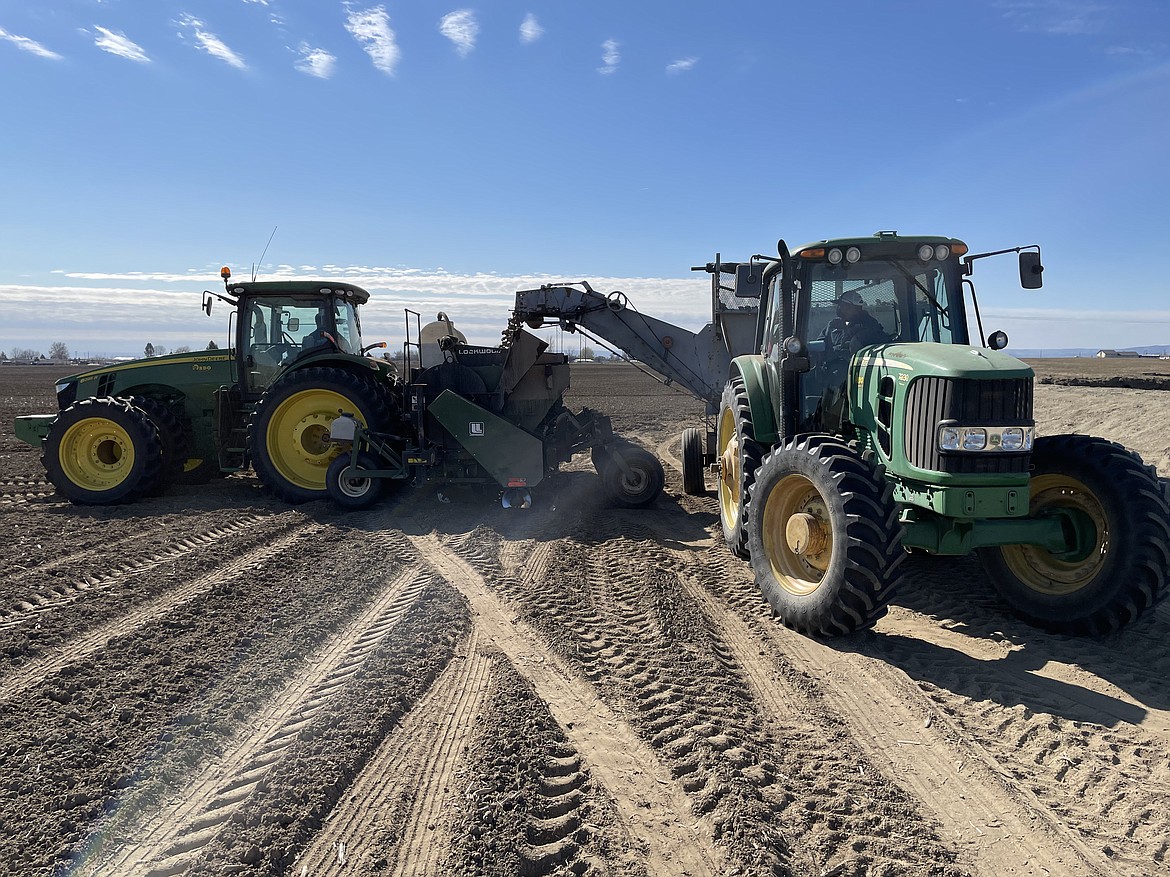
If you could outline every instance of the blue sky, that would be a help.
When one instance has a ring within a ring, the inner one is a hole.
[[[76,353],[138,354],[146,343],[202,346],[227,334],[222,311],[208,320],[199,310],[199,292],[217,287],[221,263],[246,276],[276,228],[259,276],[344,276],[372,290],[365,335],[400,344],[403,307],[448,312],[474,341],[497,339],[515,289],[554,279],[588,279],[601,289],[624,288],[640,309],[697,329],[708,308],[706,277],[688,269],[713,257],[772,253],[780,236],[792,243],[885,230],[962,237],[976,252],[1038,242],[1045,256],[1045,288],[1021,291],[1010,257],[979,262],[975,276],[986,328],[1006,329],[1017,348],[1170,344],[1170,290],[1158,262],[1170,257],[1170,8],[1165,0],[990,0],[986,2],[722,2],[499,0],[480,6],[422,0],[359,2],[268,0],[0,0],[0,324],[0,350],[41,349],[62,340]]]

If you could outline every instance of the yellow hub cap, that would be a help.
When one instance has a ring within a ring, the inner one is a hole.
[[[1095,539],[1090,549],[1077,560],[1062,559],[1035,545],[1007,545],[1000,549],[1007,566],[1020,582],[1043,595],[1064,596],[1074,593],[1094,581],[1101,571],[1109,552],[1110,534],[1105,512],[1093,493],[1081,482],[1067,475],[1052,474],[1035,476],[1031,482],[1030,514],[1034,516],[1045,509],[1061,508],[1077,510],[1092,523]]]
[[[719,501],[723,520],[734,526],[738,522],[741,504],[740,490],[742,482],[741,477],[741,450],[737,432],[734,412],[729,408],[724,408],[721,413],[718,429],[720,479],[719,484]]]
[[[323,389],[308,389],[294,394],[281,402],[270,419],[266,439],[266,449],[274,467],[285,480],[300,487],[315,490],[324,490],[326,472],[329,465],[339,452],[339,448],[328,441],[330,425],[341,411],[356,412],[355,404],[344,395]],[[357,420],[365,426],[364,419],[357,415]]]
[[[82,420],[67,429],[59,445],[59,461],[63,472],[72,483],[87,490],[102,491],[114,488],[127,479],[135,464],[135,454],[132,439],[125,429],[113,421],[102,417],[93,417]]]
[[[762,539],[766,558],[778,583],[787,591],[796,596],[808,596],[819,587],[832,559],[834,542],[830,515],[824,500],[812,482],[802,475],[792,474],[781,479],[767,496],[762,515]]]

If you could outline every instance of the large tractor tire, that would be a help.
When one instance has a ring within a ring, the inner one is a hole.
[[[705,449],[704,435],[698,428],[686,428],[681,435],[681,459],[683,490],[686,495],[700,496],[706,494],[703,460]]]
[[[1032,455],[1033,471],[1030,483],[1030,515],[1034,517],[1060,509],[1072,512],[1068,526],[1078,537],[1079,547],[1060,556],[1033,545],[1008,545],[982,549],[977,552],[997,591],[1019,617],[1050,632],[1080,635],[1102,635],[1121,628],[1152,607],[1163,593],[1170,560],[1170,512],[1156,473],[1133,453],[1106,439],[1077,435],[1038,437]]]
[[[156,428],[161,446],[161,463],[156,480],[147,492],[152,495],[162,494],[170,484],[180,480],[187,458],[188,440],[181,421],[171,408],[165,402],[152,397],[136,396],[128,400],[147,415]]]
[[[718,497],[721,523],[724,539],[730,550],[737,556],[745,559],[749,558],[746,501],[764,452],[763,446],[756,441],[745,383],[740,375],[734,375],[723,391],[717,428],[717,450],[719,466]]]
[[[331,422],[342,412],[351,413],[364,426],[377,431],[384,425],[384,412],[379,402],[380,394],[374,382],[337,368],[309,367],[286,375],[269,387],[258,402],[248,424],[248,445],[252,465],[261,481],[279,498],[293,504],[325,498],[327,470],[340,451],[328,438]]]
[[[44,445],[43,461],[48,478],[61,494],[76,504],[103,505],[133,501],[151,490],[157,483],[162,462],[162,448],[157,429],[145,412],[121,398],[91,398],[75,403],[63,411],[53,423]]]
[[[758,586],[784,624],[807,635],[836,636],[871,627],[884,614],[901,576],[899,566],[905,555],[901,546],[901,527],[891,485],[849,446],[829,436],[803,436],[773,450],[763,459],[750,493],[748,522],[751,559]]]
[[[665,478],[662,464],[653,454],[632,443],[621,443],[613,447],[610,459],[602,465],[599,473],[607,496],[614,505],[627,508],[640,508],[650,505],[662,492]]]

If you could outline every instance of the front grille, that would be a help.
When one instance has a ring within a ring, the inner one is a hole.
[[[1033,383],[1031,378],[981,380],[938,377],[920,377],[911,382],[905,406],[904,448],[909,462],[920,469],[958,474],[1021,473],[1029,471],[1030,453],[983,452],[979,453],[941,453],[937,445],[938,424],[947,420],[966,426],[1033,426]]]

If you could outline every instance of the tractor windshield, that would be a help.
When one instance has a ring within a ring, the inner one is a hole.
[[[881,326],[873,330],[871,343],[932,341],[949,344],[967,344],[967,330],[962,304],[959,269],[956,262],[923,262],[883,258],[851,264],[832,265],[824,261],[809,265],[808,281],[811,287],[806,337],[810,339],[825,337],[831,322],[838,317],[838,303],[843,299],[855,302]]]

